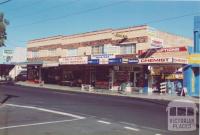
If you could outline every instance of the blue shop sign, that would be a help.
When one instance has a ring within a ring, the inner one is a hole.
[[[109,59],[109,64],[121,64],[122,62],[122,58],[111,58],[113,59]]]
[[[138,63],[138,59],[129,59],[128,62],[130,64],[134,64]]]
[[[99,59],[90,59],[89,61],[88,59],[88,64],[99,64]]]

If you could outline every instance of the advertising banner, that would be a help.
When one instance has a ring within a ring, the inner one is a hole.
[[[77,56],[73,57],[64,57],[59,59],[59,63],[62,64],[72,65],[75,64],[88,64],[88,57],[86,56],[80,57],[82,56],[78,57],[79,56],[75,57]]]

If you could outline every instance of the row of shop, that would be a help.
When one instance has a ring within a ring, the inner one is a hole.
[[[130,59],[118,58],[107,58],[111,56],[99,56],[89,60],[87,56],[79,57],[70,57],[60,58],[59,62],[55,62],[37,63],[28,64],[28,80],[30,81],[39,82],[43,81],[45,83],[73,86],[79,87],[83,84],[87,84],[92,86],[96,88],[113,90],[115,89],[119,90],[123,90],[127,87],[131,88],[132,90],[146,92],[160,91],[161,89],[160,84],[164,82],[169,82],[174,83],[174,87],[175,87],[175,84],[183,82],[183,74],[182,69],[183,65],[187,64],[187,60],[179,58],[144,58],[138,59],[134,58]],[[173,88],[173,92],[177,88]]]

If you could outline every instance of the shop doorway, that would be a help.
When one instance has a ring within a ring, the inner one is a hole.
[[[96,82],[96,72],[94,70],[90,72],[90,84],[92,84]]]
[[[133,84],[133,87],[137,87],[137,83],[139,80],[140,72],[138,71],[133,71],[135,72],[130,72],[130,80]]]

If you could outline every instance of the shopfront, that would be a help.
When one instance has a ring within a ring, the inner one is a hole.
[[[172,58],[168,57],[166,58],[147,58],[139,59],[139,63],[142,64],[148,65],[149,74],[148,75],[148,93],[155,92],[162,92],[176,94],[174,93],[179,92],[182,90],[183,86],[183,70],[182,70],[184,65],[187,64],[187,60],[182,58]]]
[[[59,66],[59,63],[57,62],[44,62],[42,66],[42,81],[43,79],[44,83],[55,84],[59,84],[61,79],[61,70]]]
[[[42,74],[41,68],[42,70],[42,64],[28,64],[27,67],[27,80],[34,83],[39,83],[41,81],[42,77],[41,72]]]

